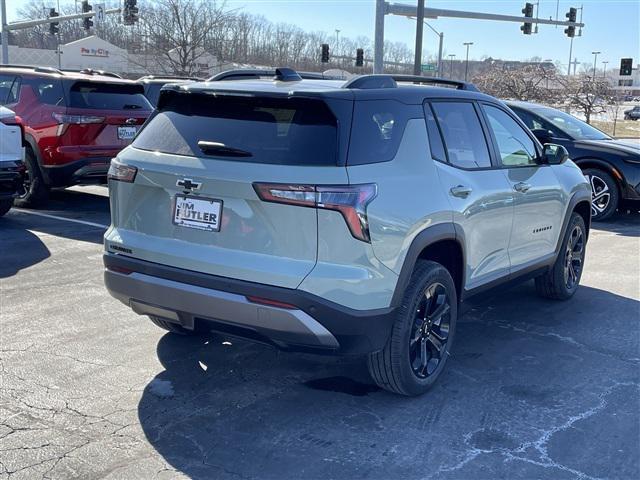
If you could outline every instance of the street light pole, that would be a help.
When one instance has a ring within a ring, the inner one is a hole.
[[[2,48],[2,64],[8,64],[8,47],[9,33],[7,27],[6,0],[0,0],[0,14],[2,30],[1,34]]]
[[[597,56],[602,52],[598,51],[595,51],[591,53],[594,55],[594,60],[593,77],[594,82],[596,78],[596,68]]]
[[[449,78],[453,79],[453,59],[454,59],[456,55],[454,54],[449,54],[448,56],[450,59],[450,76]]]
[[[608,61],[602,61],[603,67],[603,78],[606,78],[606,74],[607,64],[610,62]]]
[[[417,9],[416,37],[415,44],[414,75],[421,75],[422,53],[423,32],[424,12],[424,0],[418,0]]]
[[[465,46],[466,46],[466,52],[465,71],[465,82],[467,81],[468,75],[468,69],[469,53],[469,49],[472,44],[473,46],[473,42],[466,42],[462,44]]]

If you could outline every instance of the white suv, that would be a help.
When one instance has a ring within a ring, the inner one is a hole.
[[[8,212],[13,203],[13,199],[22,191],[23,185],[24,165],[23,128],[18,117],[10,110],[5,107],[0,106],[0,217]]]
[[[112,224],[105,236],[105,284],[112,295],[163,328],[184,335],[208,329],[262,341],[289,350],[367,355],[371,375],[379,386],[401,394],[417,395],[429,388],[442,372],[452,345],[460,302],[506,281],[534,278],[541,295],[566,300],[576,291],[582,270],[590,221],[591,190],[579,168],[570,161],[563,146],[541,145],[507,106],[467,84],[430,78],[373,75],[344,80],[304,79],[289,69],[278,69],[275,77],[224,80],[164,87],[157,109],[133,142],[113,160],[109,174]]]

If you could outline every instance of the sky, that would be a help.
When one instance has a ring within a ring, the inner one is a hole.
[[[523,35],[519,23],[443,18],[428,21],[432,27],[444,33],[444,55],[455,54],[459,60],[465,57],[463,42],[474,42],[470,49],[470,59],[492,58],[522,60],[539,57],[566,65],[569,59],[569,40],[563,32],[563,27],[540,25],[538,35]],[[556,5],[561,19],[571,6],[584,6],[583,21],[586,25],[582,37],[574,38],[573,55],[580,62],[593,65],[593,51],[600,51],[597,68],[602,68],[601,61],[609,61],[608,68],[619,67],[620,58],[629,57],[634,58],[634,65],[640,63],[640,0],[540,0],[539,18],[556,17]],[[354,38],[362,35],[373,39],[374,27],[375,0],[226,0],[227,7],[261,15],[274,22],[294,23],[306,31],[322,31],[334,34],[336,29],[340,30],[339,35]],[[426,7],[493,13],[520,16],[525,2],[509,0],[426,0]],[[396,16],[387,16],[385,22],[385,39],[393,41],[401,41],[413,47],[415,41],[415,20]],[[439,38],[430,29],[425,28],[423,52],[436,56]],[[29,0],[7,0],[7,12],[9,21],[19,20],[17,13]],[[389,0],[393,3],[417,4],[416,0]],[[55,0],[43,0],[45,6],[53,6]],[[112,4],[115,0],[106,0],[107,5]]]

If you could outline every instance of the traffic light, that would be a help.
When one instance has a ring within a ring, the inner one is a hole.
[[[622,76],[628,76],[632,75],[633,63],[633,59],[631,58],[622,58],[621,61],[620,66],[620,70],[619,75]]]
[[[51,22],[49,23],[50,27],[49,26],[49,31],[51,35],[55,35],[59,33],[59,22],[55,21],[56,22]],[[49,18],[58,17],[59,13],[54,9],[56,8],[50,8],[49,13]]]
[[[322,47],[321,60],[322,63],[328,63],[330,58],[329,51],[329,45],[325,43],[320,47]]]
[[[134,25],[138,20],[138,16],[139,10],[137,6],[137,0],[124,0],[123,19],[123,23],[126,25]]]
[[[565,15],[569,22],[576,22],[577,14],[577,9],[573,7],[569,8],[569,12]],[[568,26],[564,31],[564,32],[569,38],[573,38],[575,35],[575,26]]]
[[[534,4],[527,2],[522,10],[522,12],[527,19],[531,19],[533,16]],[[529,35],[532,33],[532,22],[525,20],[524,24],[520,28],[524,34]]]
[[[363,59],[364,52],[362,48],[358,48],[356,51],[356,57],[355,66],[358,67],[362,67],[364,62],[364,57]]]
[[[83,18],[83,25],[85,30],[90,30],[92,26],[93,28],[94,23],[91,18]],[[88,0],[83,0],[82,5],[82,11],[83,13],[87,13],[92,11],[92,5],[89,4]]]

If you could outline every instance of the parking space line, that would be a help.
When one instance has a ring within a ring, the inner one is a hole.
[[[13,208],[14,211],[18,212],[42,217],[52,219],[65,221],[69,222],[76,223],[99,228],[107,229],[108,225],[101,224],[87,221],[69,218],[37,212],[31,210],[27,210],[19,208]]]

